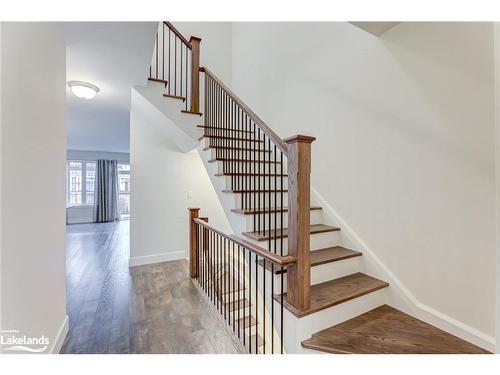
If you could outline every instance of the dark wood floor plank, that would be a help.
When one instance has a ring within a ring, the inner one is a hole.
[[[389,306],[384,305],[340,324],[316,333],[309,339],[302,342],[302,346],[306,348],[331,353],[352,354],[484,354],[488,352],[472,344]]]
[[[322,310],[381,289],[390,286],[387,282],[382,281],[362,273],[357,273],[325,282],[318,284],[312,285],[310,293],[311,299],[310,308],[299,310],[287,303],[286,296],[284,292],[284,306],[297,317],[303,317]],[[274,295],[276,301],[281,302],[281,295]]]

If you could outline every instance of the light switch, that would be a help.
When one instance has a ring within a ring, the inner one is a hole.
[[[192,199],[193,195],[192,191],[190,190],[188,191],[187,192],[187,197],[188,199]]]

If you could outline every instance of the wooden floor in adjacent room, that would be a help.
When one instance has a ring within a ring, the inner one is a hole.
[[[213,314],[188,276],[187,262],[183,260],[129,268],[129,220],[113,223],[68,225],[67,230],[67,306],[70,329],[60,353],[239,353],[235,344],[220,322]]]

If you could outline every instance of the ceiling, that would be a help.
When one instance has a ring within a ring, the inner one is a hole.
[[[129,152],[129,118],[131,87],[138,85],[145,85],[152,53],[157,26],[157,22],[69,22],[61,24],[67,51],[67,81],[76,80],[91,83],[99,87],[100,91],[93,100],[78,99],[67,87],[67,119],[68,149],[119,152]]]
[[[367,32],[372,34],[376,36],[379,36],[390,29],[396,26],[402,22],[350,22],[351,24],[360,28]]]

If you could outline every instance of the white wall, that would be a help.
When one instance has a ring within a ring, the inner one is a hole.
[[[419,301],[446,317],[493,337],[495,333],[495,201],[493,83],[493,29],[491,23],[404,23],[390,30],[379,39],[347,23],[233,23],[232,82],[235,90],[282,138],[299,133],[317,136],[313,147],[312,185],[352,228]]]
[[[192,36],[200,37],[202,40],[200,46],[200,66],[206,66],[225,82],[231,84],[232,72],[231,54],[232,46],[232,24],[229,22],[173,22],[174,26],[180,31],[182,35],[188,39]]]
[[[131,204],[131,242],[130,247],[131,257],[130,266],[186,258],[188,253],[188,207],[202,207],[201,216],[209,216],[209,222],[222,230],[230,232],[230,228],[219,201],[196,149],[188,153],[179,152],[177,147],[165,137],[156,124],[152,124],[150,115],[151,107],[144,108],[139,102],[133,99],[138,97],[133,95],[131,107],[131,179],[132,183]],[[188,198],[188,192],[192,192],[192,198]]]
[[[495,73],[495,148],[496,154],[495,158],[496,162],[496,234],[496,287],[496,336],[497,342],[500,342],[500,219],[500,138],[500,23],[496,22],[494,24],[494,59],[495,65],[494,69]],[[500,345],[496,345],[496,353],[500,353]]]
[[[1,130],[2,136],[0,145],[1,159],[1,298],[2,302],[1,329],[15,329],[28,336],[44,335],[49,338],[54,351],[58,351],[67,330],[65,283],[65,181],[66,142],[65,118],[65,49],[57,25],[46,23],[3,23],[1,38]]]

